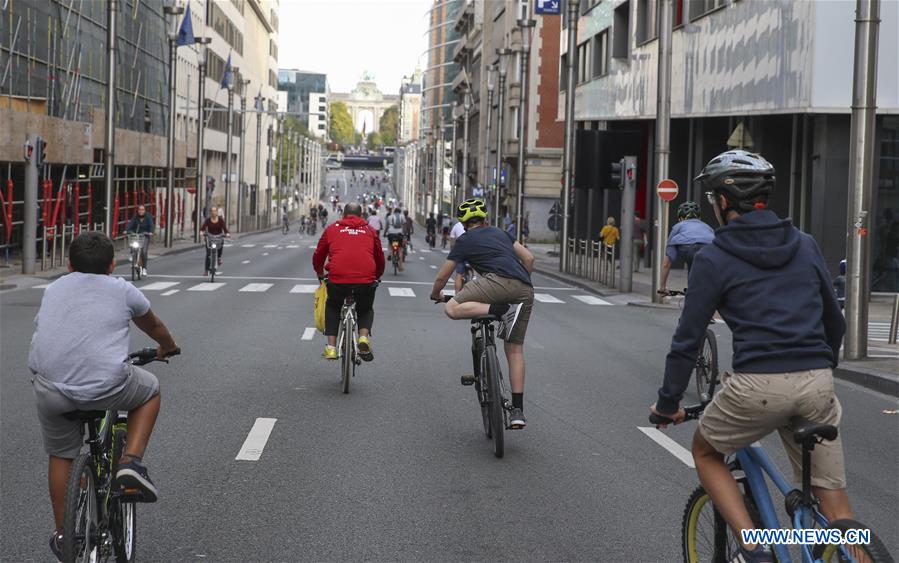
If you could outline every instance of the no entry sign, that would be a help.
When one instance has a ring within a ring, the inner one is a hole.
[[[677,183],[670,179],[665,179],[658,182],[657,191],[659,198],[665,201],[671,201],[677,197],[679,190]]]

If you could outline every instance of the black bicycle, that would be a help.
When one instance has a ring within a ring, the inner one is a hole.
[[[218,266],[219,256],[224,245],[224,235],[212,235],[207,233],[205,236],[206,244],[206,260],[210,277],[210,283],[214,282],[216,271]]]
[[[497,458],[502,458],[504,454],[504,429],[511,429],[509,422],[509,414],[511,407],[511,392],[501,370],[496,351],[494,322],[500,318],[491,314],[471,319],[473,374],[461,375],[462,386],[474,386],[481,410],[483,427],[487,438],[492,440],[494,453]],[[440,302],[447,302],[451,297],[445,296]]]
[[[718,354],[716,334],[708,327],[702,340],[694,369],[696,390],[701,402],[707,402],[711,400],[718,383],[719,372],[718,367]],[[669,290],[660,293],[667,296],[686,296],[685,291]]]
[[[139,490],[118,488],[114,478],[127,441],[127,412],[111,411],[74,411],[64,414],[67,419],[79,421],[86,425],[88,452],[82,453],[73,461],[66,490],[62,542],[63,562],[104,561],[113,555],[118,563],[129,563],[135,561],[136,535],[136,503],[143,500]],[[155,361],[168,362],[158,357],[156,348],[145,348],[128,356],[133,365],[141,366]],[[175,349],[169,356],[180,355],[180,349]]]

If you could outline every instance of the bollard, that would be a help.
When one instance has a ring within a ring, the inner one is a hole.
[[[56,262],[57,238],[57,226],[55,225],[51,227],[52,233],[53,237],[50,258],[50,269],[54,269]]]
[[[611,253],[612,261],[611,259],[610,286],[614,289],[616,286],[616,263],[617,259],[616,252],[616,248],[613,244],[611,247]]]
[[[897,332],[899,332],[899,293],[896,294],[894,294],[893,304],[889,335],[888,340],[890,344],[897,344]]]
[[[43,229],[42,245],[41,262],[41,269],[42,271],[46,269],[46,264],[47,242],[47,226],[44,224]]]
[[[575,260],[576,262],[575,249],[575,238],[570,238],[565,242],[568,246],[568,254],[569,258],[565,265],[566,273],[572,274],[574,261],[570,260],[572,256],[575,256]]]

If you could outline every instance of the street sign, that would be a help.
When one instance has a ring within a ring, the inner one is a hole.
[[[536,6],[535,13],[545,15],[559,15],[561,12],[561,0],[536,0]]]
[[[483,187],[478,186],[474,186],[472,189],[472,193],[473,197],[477,197],[478,198],[483,197],[484,193],[484,191]]]
[[[679,190],[677,183],[670,179],[665,179],[658,182],[657,191],[659,198],[665,201],[672,201],[677,197]]]
[[[562,227],[562,219],[561,215],[557,214],[553,214],[549,216],[547,225],[549,230],[553,232],[559,232]]]

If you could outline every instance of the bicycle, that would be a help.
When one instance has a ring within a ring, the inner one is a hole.
[[[282,222],[282,235],[287,234],[289,231],[289,221],[285,218]]]
[[[338,355],[341,361],[341,387],[344,394],[349,394],[350,380],[355,377],[356,366],[360,365],[362,361],[358,346],[358,324],[354,298],[351,294],[345,298],[341,311],[341,318],[337,338],[337,345]],[[377,288],[377,281],[373,286]]]
[[[311,236],[315,236],[317,227],[317,222],[315,218],[312,218],[307,224],[307,233]]]
[[[111,411],[73,411],[62,415],[69,419],[82,422],[87,428],[89,452],[82,453],[73,461],[66,489],[62,543],[63,561],[103,561],[113,555],[118,563],[129,563],[135,560],[136,536],[136,503],[143,500],[137,489],[116,489],[114,478],[127,441],[127,412]],[[156,361],[168,363],[167,359],[158,357],[156,348],[145,348],[128,356],[132,365],[141,366]],[[179,349],[175,349],[170,356],[181,354]]]
[[[759,443],[741,449],[727,458],[728,467],[743,491],[743,498],[756,529],[777,529],[781,528],[769,491],[768,479],[783,496],[792,529],[798,530],[827,528],[845,532],[851,529],[871,530],[866,526],[854,520],[844,519],[828,522],[817,508],[818,502],[811,492],[811,453],[815,446],[825,440],[835,440],[838,434],[837,427],[794,417],[791,421],[794,441],[802,445],[802,478],[801,490],[795,488],[783,475]],[[710,496],[700,484],[689,496],[684,512],[682,527],[682,542],[684,561],[690,563],[709,561],[720,562],[731,561],[739,550],[735,537],[720,514],[710,503]],[[850,552],[860,549],[869,561],[876,563],[894,561],[879,538],[871,531],[869,544],[849,547],[831,543],[798,546],[803,563],[843,562],[858,561]],[[791,557],[785,544],[774,544],[773,549],[778,563],[791,563]],[[708,403],[704,402],[696,405],[685,407],[686,416],[683,421],[698,419]],[[673,420],[651,413],[650,422],[656,425],[670,424]],[[702,510],[711,506],[711,515]],[[711,531],[703,529],[711,523]]]
[[[466,386],[474,386],[481,411],[483,428],[487,438],[492,440],[494,456],[501,459],[504,454],[504,429],[511,429],[509,422],[509,415],[511,408],[511,392],[501,370],[496,351],[494,322],[500,318],[491,314],[471,319],[473,374],[461,375],[461,385]],[[445,296],[440,302],[447,302],[451,297]]]
[[[390,242],[391,253],[390,256],[390,260],[393,267],[393,271],[394,275],[398,275],[398,272],[400,268],[402,259],[401,255],[402,249],[401,251],[402,244],[400,240],[394,237]]]
[[[145,236],[140,234],[127,234],[127,243],[130,251],[131,267],[131,277],[132,281],[137,281],[141,279],[142,275],[142,268],[144,268],[143,255],[143,245]]]
[[[205,236],[208,269],[210,276],[210,283],[214,282],[218,261],[219,253],[223,247],[224,243],[224,235],[211,235],[207,233]]]
[[[696,389],[701,402],[709,402],[717,386],[719,377],[717,340],[715,334],[711,329],[707,328],[700,345],[700,351],[694,368]],[[668,290],[664,291],[659,290],[660,294],[668,296],[685,296],[687,291]],[[713,319],[710,324],[714,323]]]

